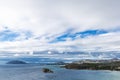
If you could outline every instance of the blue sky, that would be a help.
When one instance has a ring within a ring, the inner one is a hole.
[[[58,0],[60,1],[52,0],[53,1],[45,0],[1,0],[0,3],[0,51],[8,51],[21,52],[26,51],[30,52],[35,51],[52,50],[63,51],[85,51],[89,52],[96,51],[120,51],[120,36],[119,38],[120,32],[120,9],[119,11],[120,5],[120,1],[118,0],[109,0],[109,2],[104,0]]]
[[[107,31],[101,30],[88,30],[81,32],[71,33],[71,29],[70,31],[68,31],[65,33],[57,37],[52,41],[50,42],[53,43],[62,41],[66,41],[67,37],[68,38],[72,40],[76,40],[76,36],[78,38],[85,38],[90,36],[94,36],[107,33]]]

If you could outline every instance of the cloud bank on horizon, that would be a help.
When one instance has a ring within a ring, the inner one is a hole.
[[[120,51],[120,8],[120,1],[118,0],[66,0],[0,0],[0,51],[31,51],[48,50],[69,51]]]

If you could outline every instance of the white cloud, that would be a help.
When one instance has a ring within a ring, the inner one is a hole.
[[[120,15],[119,17],[120,12],[119,7],[120,9],[120,1],[118,0],[108,0],[110,1],[102,0],[58,0],[50,0],[4,0],[0,0],[0,31],[3,31],[4,27],[8,27],[11,31],[15,31],[21,33],[20,37],[16,38],[16,41],[10,42],[12,41],[4,42],[0,42],[0,50],[9,50],[15,51],[36,50],[54,49],[61,50],[67,50],[71,51],[76,50],[104,50],[119,50],[120,48],[120,36],[119,38],[120,33],[118,32],[112,32],[105,34],[104,34],[97,36],[92,36],[82,39],[84,38],[77,38],[73,41],[69,38],[67,38],[65,42],[62,42],[50,44],[48,42],[55,39],[55,37],[59,36],[69,29],[74,29],[74,32],[78,32],[87,30],[100,29],[104,29],[108,31],[114,31],[118,29],[119,31],[120,27]],[[26,35],[24,35],[23,31],[31,31],[33,35],[30,39],[27,40],[25,39]],[[40,37],[39,39],[35,39],[36,37]],[[45,37],[49,37],[49,39],[47,38]]]
[[[1,21],[0,23],[13,29],[18,29],[16,30],[22,29],[31,30],[35,33],[40,34],[46,34],[47,32],[53,34],[60,33],[71,27],[77,28],[80,32],[80,30],[93,29],[101,29],[99,28],[105,29],[103,28],[107,29],[117,27],[119,26],[119,20],[120,22],[119,15],[120,11],[119,10],[119,1],[109,1],[109,3],[105,1],[98,1],[89,0],[91,1],[85,0],[86,1],[78,0],[74,0],[67,1],[69,0],[62,1],[64,0],[59,1],[51,0],[53,1],[45,0],[25,0],[27,1],[21,0],[14,0],[8,1],[10,0],[3,1],[1,0],[1,5],[0,9],[1,13],[0,17]],[[116,6],[111,6],[111,5],[115,5]],[[55,29],[56,30],[58,31],[56,33]],[[56,29],[58,29],[59,27],[59,30]]]

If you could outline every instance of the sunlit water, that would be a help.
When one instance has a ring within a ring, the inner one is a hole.
[[[0,80],[120,80],[120,72],[118,71],[101,71],[97,70],[99,71],[93,70],[94,71],[90,70],[70,70],[62,68],[58,67],[60,66],[47,65],[41,66],[43,65],[33,64],[25,64],[23,65],[1,65],[0,68]],[[43,73],[41,69],[45,67],[49,68],[55,72],[53,73]]]

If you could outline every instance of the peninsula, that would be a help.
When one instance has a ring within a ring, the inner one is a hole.
[[[113,70],[120,71],[120,60],[116,59],[112,59],[110,60],[86,60],[78,61],[67,64],[64,66],[63,67],[67,69],[76,69],[80,70],[84,69],[91,70]]]

